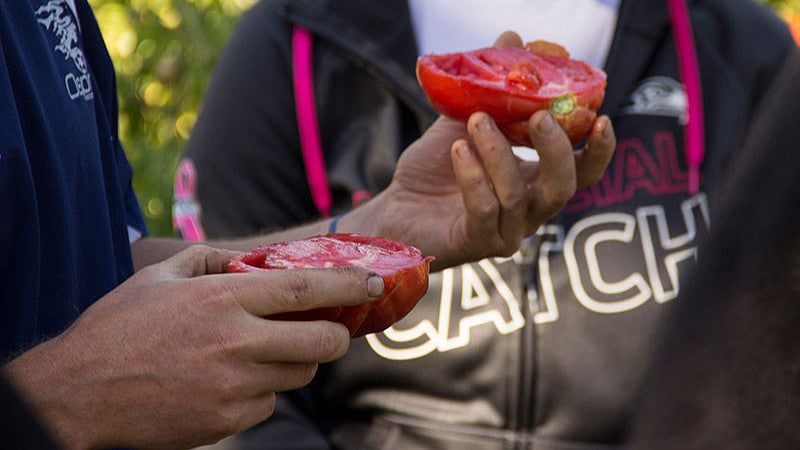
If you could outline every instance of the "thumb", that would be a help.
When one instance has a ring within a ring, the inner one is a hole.
[[[162,269],[178,278],[190,278],[204,275],[224,273],[227,272],[228,263],[230,259],[239,254],[238,252],[214,248],[203,245],[194,245],[161,262]]]
[[[516,33],[512,31],[505,31],[498,37],[492,47],[503,48],[510,48],[514,47],[521,48],[523,47],[523,43],[521,37]]]

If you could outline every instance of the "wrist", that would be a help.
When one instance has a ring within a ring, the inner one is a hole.
[[[81,417],[86,411],[74,400],[82,396],[70,379],[71,369],[64,363],[66,359],[57,342],[59,338],[43,343],[19,356],[2,367],[3,373],[34,412],[41,423],[50,433],[54,440],[66,449],[82,449],[91,448],[89,435],[95,424],[88,420],[82,420]]]
[[[331,220],[329,224],[328,233],[335,233],[339,232],[337,228],[338,223],[341,218],[344,217],[345,213],[336,216]]]
[[[383,194],[379,194],[377,197],[345,213],[335,217],[329,223],[329,232],[335,228],[335,232],[340,233],[352,233],[364,235],[379,236],[383,236],[382,232],[384,231],[381,225],[381,219],[379,214],[379,210],[376,206],[380,204],[381,200],[379,197]]]

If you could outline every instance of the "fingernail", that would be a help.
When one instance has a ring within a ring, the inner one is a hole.
[[[478,129],[483,132],[491,132],[495,130],[494,122],[489,116],[484,114],[481,118],[478,123]]]
[[[605,138],[610,138],[612,133],[611,130],[610,123],[608,120],[604,120],[602,124],[603,124],[602,135]]]
[[[369,297],[376,298],[382,295],[384,288],[384,283],[382,277],[376,275],[372,275],[367,280],[367,290]]]
[[[455,148],[456,154],[458,158],[464,160],[468,159],[471,155],[469,147],[467,143],[462,141],[457,143]]]
[[[544,135],[548,135],[555,132],[556,128],[558,125],[552,115],[548,113],[539,122],[537,128],[540,133]]]

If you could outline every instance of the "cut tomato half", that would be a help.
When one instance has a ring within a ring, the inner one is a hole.
[[[548,108],[573,142],[577,143],[588,136],[605,94],[606,73],[582,61],[570,59],[568,52],[558,44],[542,41],[527,43],[526,48],[486,48],[464,52],[422,55],[417,60],[416,72],[419,83],[433,107],[440,113],[457,120],[466,121],[471,114],[482,110],[491,116],[513,144],[531,146],[527,131],[527,121],[534,112]]]
[[[326,320],[340,322],[346,326],[354,338],[384,330],[408,314],[428,289],[429,267],[432,257],[423,257],[418,249],[389,239],[345,233],[333,233],[296,241],[284,242],[258,247],[250,252],[232,259],[229,263],[229,271],[233,272],[301,268],[325,268],[351,266],[365,267],[380,275],[384,283],[384,291],[381,297],[374,301],[363,305],[323,308],[307,311],[288,312],[269,316],[273,320]]]

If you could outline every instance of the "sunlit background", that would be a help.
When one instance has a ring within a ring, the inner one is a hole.
[[[120,113],[120,136],[134,170],[134,186],[151,232],[155,236],[172,236],[171,207],[173,176],[184,144],[193,125],[202,96],[217,58],[241,13],[253,4],[256,0],[90,0],[102,30],[117,72]]]
[[[120,111],[120,136],[135,172],[134,185],[152,236],[173,236],[171,221],[171,203],[174,172],[184,144],[193,126],[200,101],[216,60],[238,17],[257,0],[89,0],[96,14],[117,70]],[[770,4],[792,23],[796,37],[800,42],[800,0],[769,0]]]

